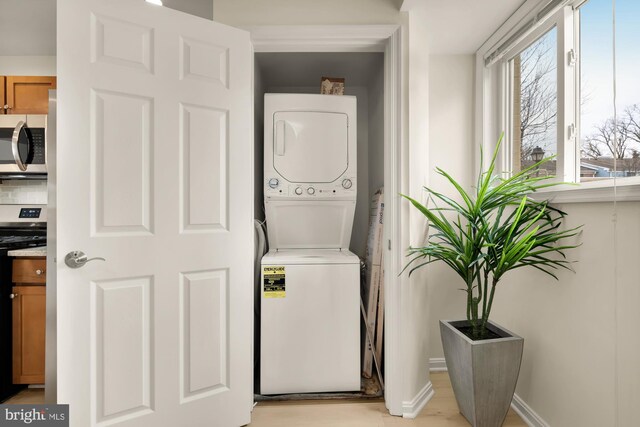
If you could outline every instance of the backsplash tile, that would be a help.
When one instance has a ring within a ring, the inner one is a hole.
[[[2,180],[0,183],[0,204],[47,204],[47,182],[38,180],[29,181],[25,180]]]

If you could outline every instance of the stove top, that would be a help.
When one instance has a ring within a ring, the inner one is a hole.
[[[46,245],[46,206],[42,205],[0,205],[0,255],[6,255],[6,251],[14,249],[21,249]]]
[[[0,236],[0,247],[15,247],[23,245],[29,245],[27,246],[36,245],[41,245],[46,244],[46,236]]]

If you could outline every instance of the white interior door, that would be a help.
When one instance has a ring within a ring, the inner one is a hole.
[[[253,239],[252,216],[252,158],[251,50],[248,33],[138,0],[67,0],[58,2],[58,132],[57,175],[58,241],[57,266],[58,302],[58,402],[70,404],[71,426],[238,426],[249,422],[252,403]],[[104,257],[73,270],[64,263],[66,253],[81,250],[89,257]]]

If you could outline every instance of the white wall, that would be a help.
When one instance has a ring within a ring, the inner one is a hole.
[[[261,68],[256,61],[254,64],[254,218],[262,221],[265,219],[264,204],[264,184],[263,180],[264,170],[264,102],[263,100],[266,89],[264,86],[264,80]]]
[[[429,155],[430,185],[433,189],[451,196],[454,190],[444,177],[437,174],[434,170],[439,167],[451,174],[468,192],[471,188],[474,174],[473,161],[473,130],[474,114],[473,110],[475,63],[475,55],[432,55],[430,58],[429,77]],[[438,320],[465,319],[466,294],[459,290],[465,283],[443,263],[433,263],[428,268],[428,297],[427,310],[429,314],[428,325],[430,331],[429,352],[431,358],[443,358]]]
[[[369,200],[378,189],[384,186],[384,69],[382,65],[377,69],[371,70],[372,76],[368,89],[368,121],[369,125],[368,140],[368,168],[369,172],[368,177]]]
[[[207,19],[211,20],[213,16],[213,5],[211,0],[163,0],[163,5],[170,8]]]
[[[52,76],[56,75],[56,56],[0,56],[0,75],[36,76]]]
[[[617,411],[619,418],[619,427],[637,425],[637,406],[640,401],[640,334],[637,329],[640,324],[640,282],[637,271],[640,254],[640,203],[630,202],[617,205],[617,232],[614,232],[613,215],[614,211],[611,203],[570,204],[558,206],[569,214],[565,226],[570,227],[584,224],[581,247],[571,252],[569,257],[578,261],[574,266],[576,273],[560,272],[558,281],[533,270],[522,270],[505,277],[494,302],[492,319],[525,338],[523,362],[516,391],[549,425],[590,427],[613,426]],[[615,296],[614,276],[617,276],[618,297]]]
[[[370,149],[368,102],[369,90],[365,87],[348,87],[344,90],[346,95],[353,95],[357,97],[357,177],[357,193],[356,208],[350,246],[350,250],[364,259],[366,255],[366,247],[368,235],[369,224],[370,195],[371,191],[369,187],[369,147]]]
[[[0,28],[2,32],[0,39],[0,56],[20,55],[25,56],[38,56],[55,55],[56,51],[56,0],[0,0]]]
[[[403,42],[407,50],[406,63],[402,64],[406,84],[404,114],[405,125],[404,138],[408,139],[409,151],[403,154],[402,166],[409,169],[409,179],[402,185],[403,193],[419,200],[423,195],[423,187],[429,183],[428,161],[429,157],[428,147],[430,143],[429,90],[430,73],[429,66],[429,55],[426,42],[429,29],[423,24],[427,13],[423,3],[409,12],[409,31],[403,35]],[[429,342],[428,311],[426,307],[429,298],[426,271],[418,271],[407,280],[401,295],[403,314],[402,324],[404,329],[401,342],[405,356],[406,368],[403,373],[405,408],[412,397],[424,390],[425,385],[430,386],[429,362]],[[402,210],[409,213],[409,241],[399,243],[403,249],[421,244],[425,223],[424,217],[405,200],[402,200]],[[406,256],[401,261],[406,263]],[[407,277],[407,271],[402,275]]]
[[[400,23],[400,17],[399,8],[401,0],[299,0],[213,0],[213,13],[215,21],[234,26],[263,25],[291,25],[354,24],[377,24]]]

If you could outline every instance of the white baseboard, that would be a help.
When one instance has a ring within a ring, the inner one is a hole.
[[[511,407],[523,420],[529,427],[550,427],[548,423],[541,418],[525,401],[516,394],[515,393],[512,402]],[[431,358],[429,361],[430,372],[447,372],[446,362],[444,358]]]
[[[541,418],[532,408],[527,405],[525,401],[516,394],[514,395],[511,406],[514,411],[518,414],[529,427],[550,427],[548,423]]]
[[[429,361],[429,368],[431,372],[446,372],[447,368],[445,358],[430,358]]]
[[[434,395],[435,393],[431,381],[429,381],[417,394],[411,401],[404,401],[402,404],[402,417],[411,419],[415,418]]]

